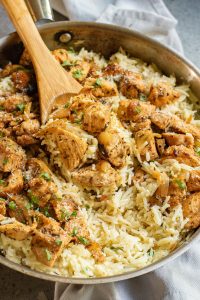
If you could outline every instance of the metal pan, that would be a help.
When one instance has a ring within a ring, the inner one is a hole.
[[[100,24],[89,22],[71,22],[66,21],[60,22],[50,23],[40,26],[39,30],[43,38],[49,49],[53,49],[72,45],[77,49],[84,47],[101,53],[107,57],[122,47],[130,54],[150,63],[154,63],[167,75],[174,74],[178,81],[189,83],[194,94],[200,99],[200,72],[194,65],[174,51],[149,38],[131,30],[115,26],[104,24]],[[78,284],[95,284],[112,282],[136,277],[154,270],[169,262],[182,254],[190,248],[200,237],[200,227],[190,238],[177,249],[165,258],[151,265],[139,270],[125,273],[118,275],[100,278],[70,278],[54,275],[47,274],[32,270],[27,267],[12,262],[0,255],[0,263],[10,268],[31,276],[47,280],[55,281]],[[17,62],[22,51],[22,45],[16,33],[14,33],[0,39],[0,65],[4,65],[7,61]],[[32,10],[36,20],[38,16],[48,20],[52,20],[51,12],[48,0],[34,0],[35,5]]]

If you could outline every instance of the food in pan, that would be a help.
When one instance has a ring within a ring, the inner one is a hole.
[[[142,268],[166,256],[184,242],[200,224],[200,122],[197,115],[198,104],[187,85],[178,85],[174,76],[167,77],[153,64],[148,64],[136,58],[131,58],[122,49],[107,60],[99,54],[82,49],[78,53],[70,48],[51,51],[54,58],[84,86],[81,93],[55,105],[47,123],[41,127],[36,81],[28,52],[24,50],[18,65],[8,64],[0,73],[0,240],[1,253],[10,260],[43,272],[72,277],[102,277]]]

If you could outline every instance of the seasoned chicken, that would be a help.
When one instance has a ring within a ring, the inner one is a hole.
[[[178,205],[182,203],[186,195],[186,185],[184,181],[180,179],[175,179],[174,181],[170,183],[169,187],[168,196],[170,196],[169,202],[170,206],[170,209],[172,209]]]
[[[97,243],[95,242],[93,242],[86,248],[90,251],[96,262],[103,263],[105,259],[105,256],[102,251],[102,247]]]
[[[87,246],[88,245],[90,244],[90,235],[88,230],[86,221],[83,216],[79,215],[77,216],[72,218],[68,221],[65,223],[65,227],[64,228],[68,235],[69,234],[71,236],[73,241],[76,242],[81,243]]]
[[[150,91],[150,93],[148,99],[151,103],[157,107],[161,107],[165,105],[169,104],[175,101],[180,97],[180,93],[173,88],[173,87],[166,83],[162,82],[154,86],[152,84]]]
[[[151,120],[153,124],[154,124],[161,129],[167,131],[173,131],[177,133],[189,133],[193,135],[194,137],[199,138],[200,138],[200,129],[195,126],[191,124],[188,124],[179,118],[179,117],[166,114],[167,113],[157,112],[153,112],[155,113],[151,114]]]
[[[188,229],[194,229],[200,226],[200,192],[197,192],[187,196],[185,200],[183,202],[183,213],[184,217],[189,219],[185,226]]]
[[[135,123],[131,123],[131,129],[133,132],[134,133],[141,130],[146,129],[151,129],[151,121],[148,119],[145,120],[141,122]]]
[[[5,217],[0,215],[0,233],[3,233],[10,238],[21,241],[26,239],[30,236],[32,232],[32,228],[30,226],[26,225],[23,224],[17,221],[13,218],[11,218]]]
[[[28,67],[32,65],[31,59],[27,49],[24,49],[24,50],[20,58],[19,64],[24,66],[28,66]]]
[[[71,238],[59,225],[55,220],[46,217],[42,214],[36,211],[35,215],[37,222],[37,227],[34,231],[34,235],[32,239],[31,246],[32,250],[36,257],[38,261],[48,266],[52,267],[57,259],[60,255],[64,247],[70,242]]]
[[[36,87],[36,83],[35,79],[33,75],[30,71],[31,70],[27,70],[23,69],[25,70],[18,70],[12,73],[11,78],[17,91],[25,93],[32,94],[37,91]]]
[[[111,166],[108,162],[104,161],[99,161],[96,165],[92,165],[87,167],[84,167],[77,171],[73,172],[72,177],[73,181],[77,184],[89,189],[107,187],[111,188],[112,187],[116,187],[118,184],[119,179],[119,175],[117,173]]]
[[[7,201],[3,198],[0,198],[0,215],[6,215],[6,202],[4,201]]]
[[[145,173],[144,170],[143,170],[140,168],[138,168],[135,172],[133,178],[133,183],[134,181],[138,183],[144,182],[145,177]]]
[[[135,73],[131,72],[126,72],[126,73],[122,78],[120,81],[119,88],[121,93],[128,98],[133,99],[138,97],[140,91],[141,92],[145,92],[146,86],[145,88],[145,84],[140,74]]]
[[[4,68],[0,70],[0,78],[2,78],[6,77],[10,75],[14,72],[20,70],[24,69],[23,68],[21,65],[17,64],[13,64],[9,63],[10,64],[7,64]]]
[[[74,78],[80,82],[82,82],[87,76],[89,72],[90,68],[90,64],[88,62],[84,61],[77,61],[75,65],[71,67],[70,72],[70,73]]]
[[[163,133],[162,135],[166,141],[169,146],[176,145],[184,145],[184,146],[193,148],[194,144],[194,139],[192,135],[172,133],[168,132],[170,133]]]
[[[135,99],[131,100],[121,100],[119,105],[118,112],[118,116],[121,120],[128,121],[139,122],[143,122],[152,115],[152,114],[155,110],[155,106],[152,106],[154,105],[144,103]]]
[[[110,97],[119,95],[118,94],[118,92],[117,87],[114,81],[107,80],[103,78],[88,78],[85,82],[83,90],[83,92],[89,92],[89,90],[92,94],[94,96],[97,98]]]
[[[46,164],[42,161],[38,159],[33,158],[27,161],[27,170],[26,174],[28,178],[27,177],[28,192],[28,196],[32,202],[40,207],[44,207],[50,199],[52,199],[56,198],[57,188],[57,187],[53,181],[54,180],[54,176],[51,171]]]
[[[59,222],[64,222],[68,221],[71,217],[75,216],[76,217],[79,213],[77,204],[74,201],[73,197],[70,195],[66,195],[60,199],[55,199],[51,201],[51,203],[54,209],[57,220],[61,221]]]
[[[1,102],[1,104],[6,112],[10,113],[11,112],[18,112],[18,114],[23,113],[26,105],[28,104],[26,103],[30,103],[31,99],[29,96],[21,94],[13,94],[15,95],[10,95],[4,98]]]
[[[115,63],[111,63],[109,64],[104,68],[103,73],[104,76],[108,77],[110,76],[119,77],[120,77],[120,79],[123,74],[124,76],[125,70],[121,68],[119,64]]]
[[[191,172],[190,170],[189,180],[188,178],[187,185],[187,190],[190,192],[199,192],[200,190],[200,170],[192,170]]]
[[[58,120],[48,124],[42,129],[39,131],[38,136],[43,138],[45,143],[45,139],[49,140],[47,144],[52,145],[50,151],[53,156],[59,158],[62,165],[62,170],[68,170],[70,171],[74,169],[79,166],[87,149],[87,143],[81,137],[81,130],[80,130],[68,125],[66,120]],[[55,156],[54,154],[55,151]]]
[[[193,150],[186,147],[182,145],[178,146],[171,146],[166,149],[163,155],[163,159],[175,159],[180,163],[181,163],[194,167],[200,166],[200,158],[196,155],[195,154]]]
[[[26,158],[26,156],[24,150],[16,143],[12,140],[8,138],[1,138],[0,143],[0,171],[7,172],[11,172],[17,169],[23,169],[25,164]]]
[[[1,197],[5,197],[9,194],[17,194],[21,192],[23,188],[23,178],[22,171],[19,169],[15,170],[5,179],[2,179],[0,183],[0,195]]]
[[[152,129],[143,129],[145,130],[140,130],[135,133],[135,140],[136,146],[142,160],[146,160],[148,161],[153,160],[158,157],[158,154],[156,148],[155,141]]]
[[[66,49],[56,49],[52,51],[51,52],[54,57],[59,63],[70,62],[70,60],[68,52]]]
[[[162,156],[164,152],[165,148],[166,143],[165,145],[165,139],[157,138],[155,140],[156,146],[158,153],[158,154]]]

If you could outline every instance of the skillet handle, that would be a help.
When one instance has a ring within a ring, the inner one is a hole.
[[[25,1],[30,12],[34,21],[35,22],[40,23],[44,23],[54,21],[53,10],[52,12],[50,1],[48,0],[25,0]]]

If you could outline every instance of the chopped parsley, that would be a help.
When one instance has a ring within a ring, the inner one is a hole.
[[[63,67],[68,66],[73,66],[73,64],[68,61],[65,61],[61,64]]]
[[[72,74],[75,79],[80,79],[83,74],[81,70],[77,70],[72,73]]]
[[[5,185],[5,180],[1,179],[0,180],[0,185]]]
[[[177,185],[178,185],[180,189],[184,190],[186,187],[185,183],[182,181],[178,179],[176,180],[175,181]]]
[[[8,162],[9,161],[8,158],[4,158],[3,161],[3,165],[6,165]]]
[[[6,201],[6,199],[5,199],[1,197],[0,196],[0,201]]]
[[[33,206],[33,204],[29,202],[28,202],[25,207],[27,208],[25,209],[29,209],[28,210],[32,208]]]
[[[154,255],[154,250],[152,248],[147,252],[149,256],[153,257]]]
[[[50,217],[49,209],[50,208],[46,207],[44,209],[44,214],[46,217]]]
[[[93,87],[101,87],[102,82],[100,78],[97,78],[93,85],[95,86]]]
[[[82,244],[87,245],[89,244],[88,238],[87,240],[85,237],[79,236],[78,239]]]
[[[114,251],[122,250],[123,251],[124,250],[123,247],[117,247],[111,246],[110,249]]]
[[[85,206],[86,210],[89,210],[90,208],[90,207],[87,203]]]
[[[28,195],[30,199],[33,204],[38,204],[39,200],[39,198],[35,195],[33,194],[31,190],[28,190]]]
[[[68,52],[75,53],[75,51],[73,47],[69,47],[67,50]]]
[[[147,96],[143,94],[140,94],[139,96],[139,100],[144,102],[147,101]]]
[[[64,106],[64,108],[68,108],[70,105],[70,103],[66,103]]]
[[[71,215],[71,216],[76,217],[77,215],[77,211],[73,211]]]
[[[17,110],[23,113],[25,108],[25,104],[23,103],[19,104],[16,105]]]
[[[74,227],[72,233],[72,235],[73,237],[77,235],[78,231],[78,228],[76,227]]]
[[[4,111],[5,110],[3,106],[0,106],[0,111]]]
[[[82,119],[78,119],[73,122],[77,124],[82,124]]]
[[[9,202],[9,205],[8,205],[11,210],[15,210],[16,208],[16,203],[13,201]]]
[[[45,253],[48,261],[50,261],[52,259],[52,255],[50,251],[47,249],[45,249]]]
[[[196,154],[200,156],[200,147],[196,147],[195,150]]]
[[[56,245],[60,246],[62,244],[62,240],[58,238],[55,240]]]
[[[5,136],[5,135],[1,130],[0,133],[0,138]]]
[[[45,172],[43,173],[41,173],[41,177],[47,181],[51,181],[51,177],[50,177],[49,173]]]
[[[71,214],[64,208],[62,208],[61,213],[61,219],[64,220],[68,220]]]

